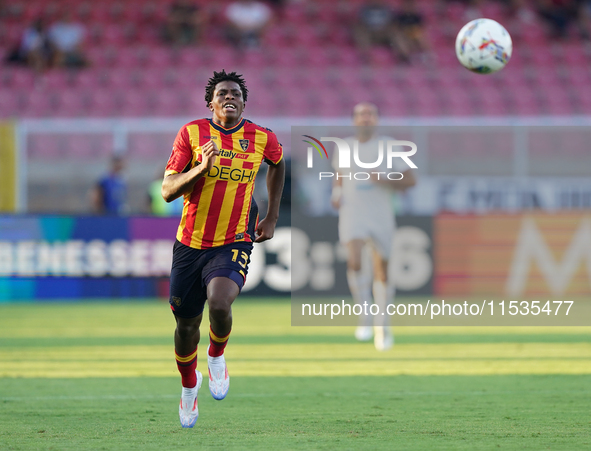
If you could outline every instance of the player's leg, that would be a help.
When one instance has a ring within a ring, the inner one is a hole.
[[[175,347],[175,356],[178,369],[181,375],[182,389],[181,398],[179,406],[179,418],[183,427],[193,427],[197,420],[198,416],[197,394],[202,382],[202,376],[200,372],[196,370],[197,364],[197,347],[199,340],[199,328],[202,318],[202,314],[194,318],[182,318],[175,315],[177,325],[175,331],[174,337]]]
[[[200,329],[199,329],[202,319],[202,313],[200,315],[194,318],[182,318],[175,315],[176,327],[174,335],[175,350],[176,354],[185,355],[195,350],[200,340]]]
[[[179,416],[182,427],[193,427],[198,417],[197,395],[202,381],[202,375],[197,369],[197,348],[200,337],[199,329],[206,297],[206,293],[200,282],[201,273],[200,262],[202,261],[203,251],[191,248],[176,241],[173,251],[173,262],[170,280],[170,295],[169,302],[177,323],[174,334],[175,356],[178,370],[181,375],[182,392],[179,407]]]
[[[209,386],[212,396],[217,400],[224,399],[229,390],[229,376],[224,353],[232,329],[232,304],[239,294],[246,279],[252,244],[243,242],[239,242],[217,248],[210,251],[212,255],[203,271],[203,279],[207,289],[207,300],[209,307],[209,315],[210,323],[208,355],[209,379]]]
[[[196,368],[197,364],[197,348],[200,336],[199,328],[202,318],[202,313],[198,317],[192,318],[182,318],[175,315],[176,327],[174,335],[175,351],[175,355],[178,369],[181,375],[181,379],[183,388],[190,389],[194,388],[197,384]]]
[[[231,307],[239,292],[239,287],[235,281],[227,277],[216,277],[211,279],[207,287],[207,294],[209,309],[210,326],[212,330],[217,337],[226,337],[230,333],[232,326],[232,312]]]
[[[215,277],[210,280],[207,286],[207,292],[209,308],[210,329],[209,333],[210,343],[208,349],[209,385],[210,391],[215,400],[223,400],[229,391],[229,376],[225,360],[224,353],[230,334],[232,326],[232,311],[231,307],[233,302],[239,294],[241,286],[234,280],[230,277],[237,278],[231,274],[226,273],[226,276]],[[235,273],[238,277],[243,278],[239,273]]]
[[[374,303],[379,306],[380,314],[376,315],[374,319],[374,344],[378,350],[386,350],[393,346],[393,336],[390,329],[390,318],[387,312],[387,307],[393,299],[393,285],[388,283],[388,260],[379,250],[373,249],[373,267],[374,271],[373,290]]]
[[[361,239],[353,239],[347,242],[347,278],[349,286],[354,302],[363,306],[367,304],[362,310],[364,313],[371,303],[371,285],[370,278],[362,266],[363,262],[363,250],[366,243]],[[355,332],[356,338],[361,341],[367,341],[371,339],[373,334],[372,327],[372,319],[370,315],[366,315],[362,313],[359,318],[358,326]]]
[[[393,337],[390,327],[390,318],[387,314],[387,307],[393,300],[393,285],[389,279],[388,274],[388,264],[391,252],[393,240],[393,233],[395,226],[394,218],[389,215],[384,214],[373,224],[381,226],[373,229],[371,233],[372,238],[374,278],[373,287],[374,303],[379,306],[380,313],[374,317],[374,344],[377,349],[382,351],[390,348],[393,344]],[[389,230],[393,232],[390,233],[384,233]],[[382,312],[386,314],[381,315]]]

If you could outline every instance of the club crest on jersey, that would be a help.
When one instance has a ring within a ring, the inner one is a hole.
[[[248,149],[249,145],[249,139],[240,139],[239,142],[241,147],[243,151],[246,151]]]

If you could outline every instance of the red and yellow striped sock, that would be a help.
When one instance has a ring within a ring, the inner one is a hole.
[[[178,369],[181,375],[182,381],[182,386],[186,388],[192,388],[196,386],[197,382],[196,372],[195,372],[197,364],[197,347],[194,352],[188,355],[181,356],[175,352],[175,356],[177,364]]]
[[[210,325],[210,339],[209,356],[214,357],[218,357],[223,355],[230,333],[225,336],[221,337],[217,336],[213,331]]]

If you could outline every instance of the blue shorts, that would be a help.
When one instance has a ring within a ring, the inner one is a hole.
[[[248,242],[238,242],[207,249],[195,249],[180,243],[177,239],[173,248],[173,260],[170,278],[170,295],[169,302],[175,315],[184,318],[194,318],[202,313],[207,299],[207,286],[214,277],[227,277],[234,281],[241,290],[245,282],[253,244]]]

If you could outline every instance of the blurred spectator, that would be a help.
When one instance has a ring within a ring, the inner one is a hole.
[[[483,17],[482,8],[484,1],[482,0],[466,0],[465,2],[466,6],[464,12],[464,20],[467,22]]]
[[[509,22],[513,17],[524,24],[533,24],[536,20],[536,16],[531,7],[526,0],[503,0],[501,3],[505,5],[507,14]]]
[[[188,45],[199,42],[201,36],[204,24],[204,18],[203,14],[193,0],[176,0],[170,7],[166,20],[165,29],[165,39],[169,42],[176,45]]]
[[[565,38],[567,35],[569,26],[577,17],[577,9],[575,3],[569,0],[541,0],[537,2],[537,11],[539,15],[548,26],[551,37],[556,38]]]
[[[160,174],[149,186],[148,191],[149,210],[156,216],[160,216],[164,217],[169,216],[180,216],[184,206],[184,198],[182,196],[169,203],[164,200],[161,193],[163,180]]]
[[[587,40],[591,39],[591,0],[583,0],[579,2],[577,14],[578,25],[582,38]]]
[[[83,54],[82,47],[86,32],[85,27],[74,20],[71,10],[67,9],[63,15],[62,20],[55,23],[49,28],[49,38],[51,43],[55,50],[54,66],[58,67],[84,67],[87,63]]]
[[[49,41],[47,27],[45,23],[42,19],[38,19],[24,31],[19,48],[13,59],[14,62],[23,62],[32,68],[37,72],[42,72],[51,65],[53,54],[52,47]]]
[[[127,196],[127,185],[122,175],[125,166],[123,158],[119,156],[113,156],[110,163],[110,169],[108,173],[98,181],[93,190],[92,195],[93,206],[95,213],[117,215],[128,213]]]
[[[227,8],[225,13],[227,21],[229,39],[238,47],[258,47],[266,27],[270,24],[272,17],[272,10],[264,3],[254,0],[240,0],[230,4]]]
[[[424,57],[429,47],[424,32],[424,20],[421,14],[417,9],[416,4],[413,0],[404,0],[400,11],[396,16],[396,46],[401,58],[406,61],[410,60],[412,56]]]
[[[381,0],[373,0],[368,2],[359,10],[356,24],[354,28],[354,39],[357,46],[363,57],[367,57],[367,53],[371,47],[379,45],[386,46],[393,51],[396,47],[396,40],[395,15],[394,11]]]

